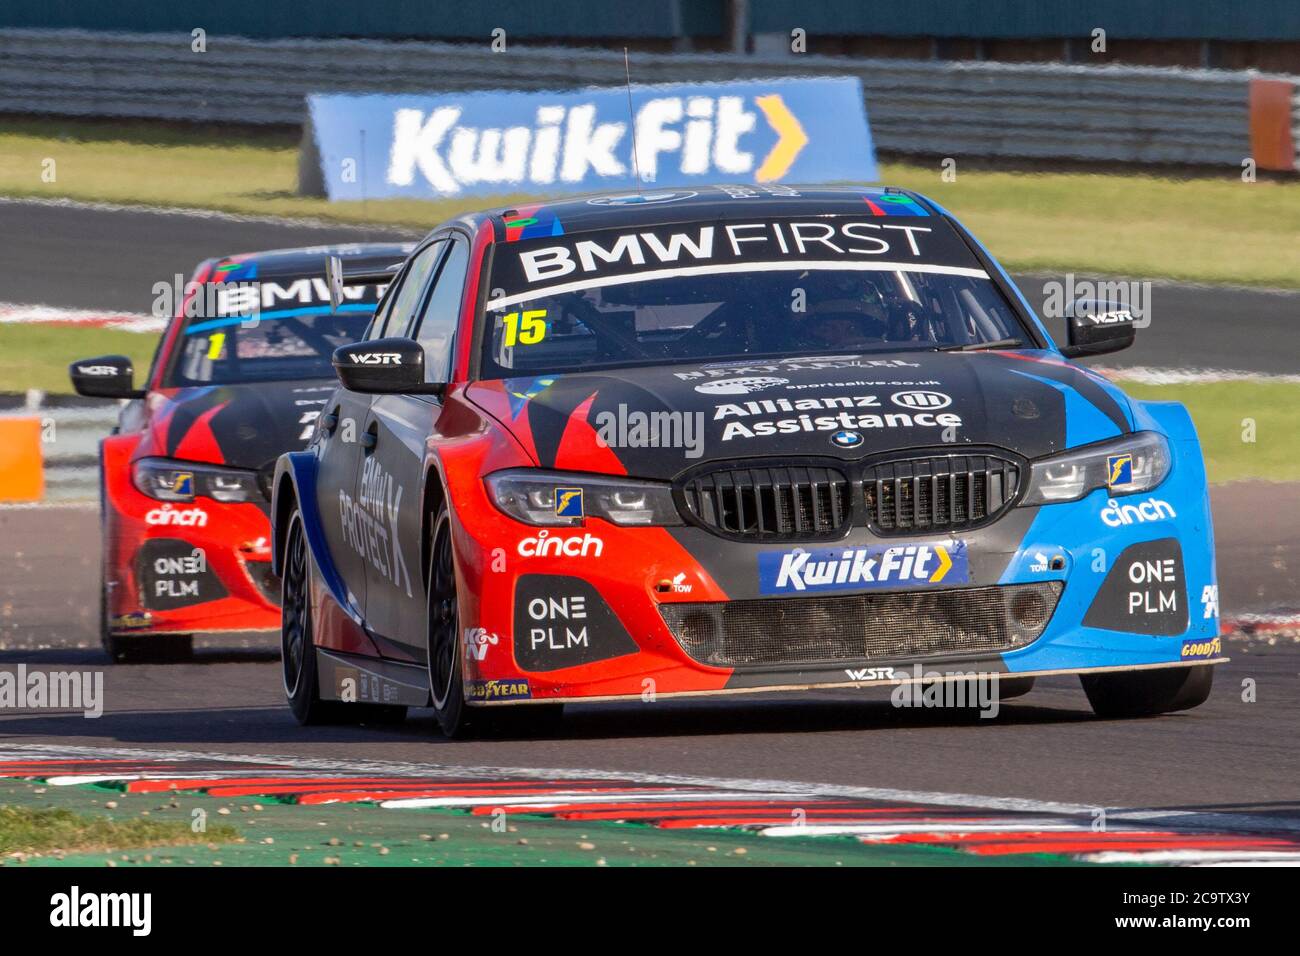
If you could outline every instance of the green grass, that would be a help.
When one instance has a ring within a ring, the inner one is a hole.
[[[1150,385],[1119,381],[1125,392],[1135,399],[1182,402],[1187,406],[1195,423],[1205,456],[1208,475],[1212,483],[1246,479],[1289,481],[1300,480],[1300,422],[1295,411],[1300,405],[1300,385],[1287,383],[1242,381],[1169,385]],[[1245,419],[1254,419],[1254,442],[1244,441]]]
[[[885,163],[881,181],[921,190],[957,213],[1010,269],[1107,273],[1129,277],[1164,277],[1209,282],[1300,288],[1300,184],[1275,180],[1245,184],[1233,168],[1216,177],[1165,178],[1140,174],[992,170],[976,168],[958,158],[956,182],[941,182],[939,165]],[[425,229],[456,213],[495,204],[481,197],[425,202],[401,200],[334,203],[295,195],[298,135],[281,131],[211,130],[132,122],[10,118],[0,121],[0,194],[198,207],[241,213],[309,217]],[[42,162],[55,160],[55,182],[42,181]],[[496,204],[514,203],[525,196],[495,199]]]
[[[56,393],[68,393],[72,391],[66,367],[73,361],[105,354],[126,354],[134,360],[137,384],[144,381],[157,340],[156,335],[97,328],[34,325],[0,325],[0,391],[12,392],[35,388]]]
[[[0,805],[0,857],[15,853],[30,853],[102,851],[230,842],[240,837],[236,828],[222,824],[213,825],[203,833],[194,833],[184,821],[119,820],[106,816],[93,816],[64,808],[40,808]]]

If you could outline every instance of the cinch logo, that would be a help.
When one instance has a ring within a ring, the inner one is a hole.
[[[588,533],[581,536],[562,537],[558,535],[553,535],[547,530],[541,530],[537,536],[523,539],[518,543],[517,550],[522,557],[601,557],[603,549],[603,540]]]
[[[761,553],[759,557],[760,592],[768,594],[813,591],[901,588],[943,584],[965,584],[969,579],[966,542],[960,541],[952,544],[877,546]]]
[[[155,526],[205,527],[209,518],[204,510],[198,507],[186,509],[174,509],[171,504],[166,504],[159,508],[153,509],[146,513],[145,518],[146,525]]]
[[[1106,506],[1100,513],[1101,520],[1109,527],[1116,528],[1133,524],[1160,520],[1165,518],[1172,519],[1177,517],[1173,507],[1165,501],[1157,499],[1147,499],[1138,503],[1129,503],[1121,505],[1117,499],[1109,499]]]
[[[1215,657],[1222,653],[1222,642],[1220,638],[1216,638],[1206,641],[1183,641],[1180,656],[1184,659],[1203,659]]]

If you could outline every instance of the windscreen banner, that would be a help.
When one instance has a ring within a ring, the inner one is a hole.
[[[759,188],[784,183],[871,182],[878,174],[860,80],[838,77],[631,87],[621,87],[570,92],[483,92],[437,95],[403,94],[329,94],[309,96],[299,188],[335,201],[392,198],[421,199],[514,193],[544,194],[635,189],[638,175],[644,188],[728,183]]]

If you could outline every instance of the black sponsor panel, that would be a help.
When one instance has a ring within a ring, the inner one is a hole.
[[[152,610],[166,610],[188,606],[225,597],[228,593],[218,577],[209,568],[205,554],[191,543],[176,539],[152,539],[144,543],[137,553],[136,570],[142,606]]]
[[[976,269],[981,266],[969,248],[949,225],[939,218],[882,220],[865,211],[853,216],[756,217],[748,221],[720,222],[703,221],[593,230],[498,245],[493,264],[493,284],[508,296],[576,282],[628,279],[665,270],[706,267],[741,268],[762,263],[790,263],[792,268],[804,261],[856,263],[872,260]]]
[[[515,660],[522,669],[534,672],[546,672],[618,657],[639,652],[639,647],[594,587],[585,581],[569,576],[531,574],[521,576],[516,584],[513,640]]]
[[[1188,626],[1187,596],[1181,550],[1177,539],[1168,538],[1129,546],[1121,553],[1109,572],[1083,620],[1084,626],[1158,636],[1172,636],[1184,633]]]

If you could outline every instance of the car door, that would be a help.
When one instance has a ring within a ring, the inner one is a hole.
[[[363,606],[366,582],[365,573],[365,525],[356,509],[355,484],[361,457],[360,435],[369,407],[369,396],[357,394],[340,387],[335,389],[321,412],[315,439],[317,466],[315,486],[317,505],[329,554],[342,581],[348,601],[358,613]]]
[[[390,516],[399,547],[395,550],[402,575],[401,580],[370,568],[366,614],[373,630],[390,644],[392,653],[422,662],[425,658],[425,593],[421,565],[421,488],[426,446],[442,408],[439,396],[394,394],[374,396],[366,429],[374,431],[376,442],[369,471],[363,463],[362,485],[378,483],[377,490],[392,507]],[[449,380],[452,348],[470,257],[470,243],[465,236],[455,232],[445,237],[445,252],[405,333],[425,347],[425,382],[440,383]]]
[[[358,475],[366,456],[366,426],[372,396],[337,387],[324,407],[316,435],[318,466],[316,485],[317,502],[330,554],[341,577],[348,598],[358,613],[364,613],[368,568],[375,563],[388,563],[382,510],[377,511],[357,496]],[[424,289],[428,276],[428,256],[422,261],[412,256],[379,306],[365,336],[368,341],[384,337],[396,323],[392,316],[408,304],[403,302],[403,294],[412,287],[416,296]]]

